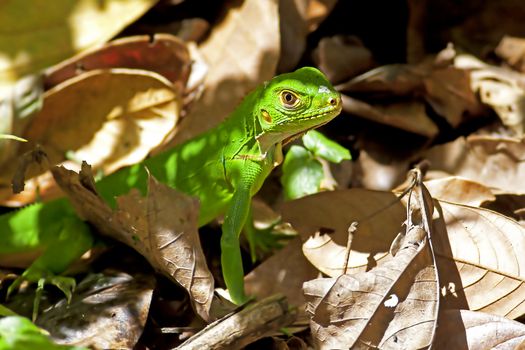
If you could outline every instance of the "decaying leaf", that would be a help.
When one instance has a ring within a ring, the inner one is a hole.
[[[78,169],[81,160],[85,160],[93,164],[96,170],[108,174],[121,167],[141,161],[150,151],[161,143],[177,122],[181,105],[180,98],[169,81],[156,73],[138,70],[114,69],[110,70],[94,70],[68,80],[45,93],[44,108],[34,118],[21,136],[30,141],[19,148],[18,155],[34,148],[34,144],[39,144],[45,150],[51,164],[59,164],[65,161],[66,154],[75,161],[67,161],[68,167]],[[49,188],[45,187],[47,175],[26,183],[26,190],[21,197],[10,197],[10,189],[3,189],[1,198],[12,201],[33,201],[38,186],[39,194],[45,198]],[[16,162],[12,161],[8,163],[2,174],[1,182],[5,187],[10,183]],[[32,173],[28,178],[38,174]]]
[[[473,206],[480,206],[482,203],[494,201],[496,197],[489,188],[479,183],[463,178],[455,176],[449,176],[451,177],[440,178],[431,180],[424,182],[427,188],[434,198],[450,202],[463,204]]]
[[[493,349],[521,349],[525,341],[525,326],[521,323],[490,314],[465,310],[452,309],[450,310],[445,310],[440,314],[438,327],[434,345],[436,349],[474,350]]]
[[[435,123],[430,119],[425,111],[425,107],[423,103],[417,101],[405,103],[395,103],[387,105],[376,104],[372,105],[362,101],[343,95],[342,100],[345,112],[360,116],[378,123],[389,125],[394,127],[431,138],[435,137],[439,131]]]
[[[522,75],[507,69],[489,65],[470,55],[459,55],[455,60],[455,66],[470,71],[470,82],[472,91],[479,95],[481,101],[492,108],[500,118],[503,124],[509,128],[516,136],[522,136],[525,129],[525,79]]]
[[[433,223],[434,227],[433,246],[437,261],[444,308],[464,308],[491,313],[511,318],[515,318],[525,314],[524,292],[525,288],[525,254],[525,228],[512,219],[489,210],[439,201]],[[330,276],[337,276],[341,274],[344,261],[348,223],[354,221],[361,222],[358,233],[354,235],[349,264],[349,273],[356,273],[385,263],[392,258],[387,252],[397,230],[406,217],[403,205],[391,203],[395,198],[391,193],[356,189],[321,193],[283,204],[283,219],[291,223],[305,241],[303,250],[308,260],[321,271]],[[334,232],[316,237],[315,232]]]
[[[439,206],[440,217],[434,223],[436,230],[433,241],[440,275],[443,306],[447,308],[462,308],[490,313],[514,319],[525,314],[524,292],[525,288],[525,257],[523,253],[525,246],[525,228],[512,219],[486,209],[472,207],[440,201]]]
[[[301,250],[301,240],[298,238],[294,238],[285,247],[263,262],[252,271],[244,277],[246,294],[255,296],[259,299],[267,297],[278,293],[286,296],[289,304],[298,308],[298,318],[305,320],[304,309],[305,300],[302,291],[302,287],[303,283],[318,276],[318,271],[305,258]]]
[[[280,34],[281,38],[280,53],[280,57],[277,69],[280,72],[286,72],[294,69],[301,58],[306,48],[306,40],[309,33],[317,28],[320,23],[327,17],[335,5],[336,1],[332,0],[283,0],[279,1]]]
[[[466,138],[461,137],[451,142],[431,148],[424,156],[430,161],[432,170],[437,170],[478,182],[498,192],[506,192],[520,194],[525,194],[523,183],[525,171],[525,141],[516,138],[485,136],[470,136]]]
[[[89,276],[78,285],[70,304],[65,299],[53,306],[38,318],[37,324],[49,332],[53,340],[60,344],[87,346],[97,349],[114,349],[133,348],[142,334],[149,312],[155,281],[154,276],[142,275],[131,276],[124,274],[103,273]]]
[[[501,40],[495,50],[495,53],[507,63],[518,71],[525,72],[525,38],[515,37],[505,35]]]
[[[447,120],[449,124],[455,127],[464,121],[468,116],[480,114],[483,109],[481,104],[471,86],[469,69],[454,67],[455,51],[451,48],[446,48],[431,60],[426,60],[418,64],[411,65],[405,64],[390,64],[373,69],[337,86],[337,89],[351,96],[351,103],[343,103],[343,109],[348,112],[411,132],[415,132],[431,138],[437,134],[437,128],[423,110],[419,111],[412,110],[408,107],[401,108],[402,104],[422,105],[424,100],[431,105],[435,112]],[[382,115],[372,110],[378,105],[386,103],[398,105],[397,109],[401,118],[394,118],[386,113]],[[367,103],[355,99],[358,94],[367,98]],[[403,99],[399,97],[410,97],[410,103]],[[411,119],[419,116],[417,123]],[[370,100],[374,101],[373,107],[369,104]],[[418,126],[422,122],[425,126]],[[399,99],[397,102],[393,97]]]
[[[327,76],[334,84],[342,82],[351,78],[373,67],[374,63],[371,51],[363,45],[363,43],[356,36],[335,36],[321,39],[318,46],[314,52],[314,59],[317,65]]]
[[[43,68],[54,64],[80,51],[104,42],[116,34],[144,13],[158,1],[154,0],[123,1],[115,0],[104,1],[102,5],[98,0],[79,0],[56,3],[53,7],[48,7],[49,3],[44,0],[33,0],[29,2],[8,1],[2,2],[0,6],[0,52],[4,53],[0,56],[0,83],[12,82],[25,75],[37,72]]]
[[[80,176],[72,171],[59,167],[52,170],[57,182],[69,197],[77,212],[95,226],[100,232],[124,243],[133,248],[143,255],[153,267],[173,281],[183,286],[188,292],[194,309],[205,321],[210,319],[209,313],[214,287],[213,278],[207,267],[205,258],[201,248],[197,230],[198,208],[198,201],[160,183],[151,177],[148,181],[148,195],[143,198],[135,188],[128,194],[117,198],[118,209],[114,211],[93,191],[89,166],[84,162]]]
[[[279,33],[279,21],[277,0],[246,0],[238,7],[231,7],[220,23],[214,27],[208,39],[199,46],[204,59],[209,64],[209,71],[206,79],[203,96],[180,125],[171,145],[181,143],[216,125],[229,115],[249,91],[265,80],[269,80],[274,76],[279,55],[280,40]]]
[[[34,114],[42,108],[43,90],[42,77],[37,74],[33,74],[20,79],[17,82],[5,87],[0,86],[0,134],[21,135],[25,127],[29,122]],[[15,154],[18,147],[18,143],[9,141],[4,137],[0,139],[0,166],[2,166],[4,161]]]
[[[409,212],[406,232],[401,239],[402,243],[394,258],[369,271],[352,274],[344,274],[336,278],[324,278],[306,282],[304,286],[305,295],[309,301],[307,310],[311,315],[311,330],[319,349],[350,348],[389,348],[425,349],[431,346],[437,322],[439,299],[439,285],[432,250],[428,240],[432,207],[426,209],[426,204],[432,199],[423,188],[417,186],[414,205]]]
[[[191,63],[190,53],[185,43],[176,37],[168,34],[157,34],[153,36],[138,36],[126,37],[112,41],[100,47],[82,53],[50,68],[46,72],[45,85],[49,88],[75,76],[82,72],[99,69],[120,68],[126,68],[146,70],[158,73],[173,83],[174,87],[179,95],[183,94],[190,73]]]
[[[356,189],[320,193],[297,200],[284,203],[282,209],[284,222],[290,222],[299,233],[303,241],[303,252],[308,260],[324,274],[334,277],[343,274],[347,235],[347,230],[351,222],[355,221],[359,222],[359,232],[353,237],[352,250],[348,265],[349,273],[364,272],[390,258],[388,253],[391,243],[398,233],[404,216],[406,216],[405,209],[394,194],[388,192],[372,191]],[[364,220],[373,215],[375,220]],[[385,209],[386,205],[393,204]]]

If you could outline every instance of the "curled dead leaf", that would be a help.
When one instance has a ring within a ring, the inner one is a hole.
[[[524,292],[525,288],[525,257],[522,253],[525,249],[525,228],[511,218],[486,209],[439,201],[433,222],[434,230],[432,241],[437,261],[444,308],[464,308],[491,313],[511,318],[515,318],[525,314]],[[361,222],[359,231],[355,234],[350,255],[349,272],[353,273],[384,264],[392,258],[387,251],[401,223],[406,219],[405,208],[400,204],[392,205],[392,193],[351,189],[317,194],[287,203],[283,207],[283,219],[291,223],[305,241],[316,232],[331,229],[332,233],[305,242],[303,250],[309,261],[321,271],[330,276],[340,276],[344,262],[348,222],[355,221]]]
[[[450,309],[452,310],[445,310],[440,314],[439,325],[436,336],[435,348],[440,349],[466,349],[470,350],[493,349],[522,349],[525,341],[525,326],[521,323],[498,316],[485,313],[466,310]]]
[[[496,192],[506,192],[520,194],[525,194],[525,188],[522,184],[525,172],[525,141],[517,138],[482,136],[470,136],[466,138],[461,137],[451,142],[441,145],[432,148],[423,155],[430,161],[432,170],[439,170],[474,181],[478,182],[492,189]]]
[[[326,278],[305,282],[304,287],[305,295],[309,300],[307,311],[312,315],[311,330],[319,349],[351,348],[360,344],[366,344],[371,347],[386,348],[430,348],[437,323],[439,299],[439,285],[434,260],[427,238],[428,232],[420,225],[414,225],[407,230],[403,245],[394,258],[369,271],[342,275],[337,278]]]
[[[279,21],[277,0],[247,0],[237,7],[231,7],[219,24],[214,27],[207,40],[202,43],[199,47],[201,54],[210,67],[205,83],[203,96],[182,122],[175,137],[170,144],[174,145],[190,139],[216,125],[229,115],[249,91],[265,80],[269,80],[274,76],[279,55],[280,40],[279,29]]]
[[[37,72],[46,67],[56,63],[78,52],[106,41],[118,33],[126,26],[139,17],[155,4],[157,0],[139,0],[130,2],[115,0],[104,1],[103,6],[97,1],[76,1],[56,3],[51,11],[41,10],[47,6],[47,2],[40,0],[34,0],[29,7],[27,3],[16,2],[1,2],[0,7],[0,52],[4,53],[0,59],[0,83],[12,82],[25,75]]]
[[[198,236],[198,201],[164,185],[159,183],[150,176],[148,183],[148,193],[145,198],[135,189],[128,194],[117,198],[118,208],[114,212],[95,192],[91,185],[85,186],[84,183],[92,183],[92,177],[90,167],[84,162],[80,176],[73,171],[57,167],[52,170],[57,182],[69,197],[78,214],[93,224],[100,232],[128,245],[144,256],[153,267],[173,281],[183,286],[188,292],[195,311],[205,320],[210,320],[209,312],[213,296],[214,280],[207,267]]]
[[[46,73],[45,83],[48,89],[83,72],[100,69],[121,68],[140,69],[154,72],[159,74],[171,81],[178,94],[182,95],[190,74],[191,62],[190,54],[185,43],[176,37],[168,34],[157,34],[151,37],[146,35],[120,38],[110,42],[100,47],[84,52],[48,69]]]
[[[76,161],[67,161],[68,167],[78,169],[80,160],[85,160],[93,164],[95,169],[108,174],[121,167],[136,163],[144,159],[149,152],[163,142],[167,134],[174,128],[179,116],[180,106],[180,98],[173,89],[173,85],[163,77],[152,72],[124,69],[90,71],[68,80],[45,93],[43,109],[37,114],[21,136],[30,141],[19,148],[18,153],[13,159],[33,148],[35,144],[39,144],[48,156],[50,164],[59,164],[65,161],[66,154]],[[56,190],[45,180],[50,178],[49,174],[32,180],[26,183],[26,191],[21,195],[12,197],[8,187],[17,162],[8,162],[0,180],[0,199],[12,205],[30,202],[34,200],[37,188],[41,197],[46,198],[50,195],[56,195]],[[29,178],[40,174],[31,172]]]
[[[452,176],[450,177],[440,178],[426,181],[425,184],[434,199],[435,198],[450,202],[474,206],[480,206],[482,203],[494,201],[496,197],[489,188],[479,183],[460,177]]]

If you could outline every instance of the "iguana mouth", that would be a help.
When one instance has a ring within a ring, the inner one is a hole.
[[[297,139],[302,136],[309,131],[315,129],[328,123],[330,121],[326,121],[326,122],[318,124],[319,125],[314,126],[290,136],[286,138],[282,141],[282,145],[284,146],[293,141]]]

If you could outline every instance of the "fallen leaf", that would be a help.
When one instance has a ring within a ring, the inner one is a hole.
[[[454,62],[457,53],[451,47],[447,47],[432,58],[417,64],[390,64],[373,69],[354,78],[347,82],[335,86],[338,90],[352,96],[352,105],[347,102],[346,108],[344,98],[350,96],[343,96],[343,109],[349,113],[370,118],[375,114],[369,110],[381,104],[414,105],[421,105],[425,101],[430,104],[436,113],[446,119],[451,126],[456,127],[468,117],[480,115],[483,111],[483,107],[477,97],[471,83],[470,71],[463,67],[455,67]],[[426,114],[425,109],[420,107],[419,111],[401,111],[405,121],[404,125],[392,125],[410,132],[417,132],[426,136],[434,136],[437,132],[437,128]],[[390,125],[391,117],[376,116],[376,121]],[[418,117],[418,122],[406,119],[413,114]],[[400,97],[411,97],[411,102],[400,101]],[[355,97],[366,98],[366,103],[356,99]],[[420,123],[424,123],[424,127],[418,127]]]
[[[214,27],[208,39],[199,46],[204,59],[209,64],[209,71],[206,79],[203,96],[181,123],[171,145],[181,143],[215,126],[227,117],[247,94],[263,81],[270,79],[274,76],[279,55],[280,38],[279,33],[279,21],[277,0],[246,0],[238,7],[231,7],[220,23]]]
[[[0,134],[21,135],[25,127],[30,121],[32,116],[42,108],[43,95],[43,87],[41,75],[29,75],[6,87],[0,86]],[[13,142],[4,138],[0,138],[0,167],[4,162],[15,154],[19,146],[17,142]]]
[[[402,103],[394,103],[387,105],[376,104],[372,105],[362,101],[343,95],[342,98],[343,106],[343,110],[347,113],[360,116],[369,120],[394,127],[403,130],[430,138],[434,138],[438,133],[438,129],[435,123],[430,119],[426,113],[424,104],[418,101]]]
[[[495,53],[501,58],[509,65],[515,69],[521,72],[525,72],[525,38],[515,37],[505,35],[501,40],[498,45],[495,49]]]
[[[522,184],[522,180],[525,175],[525,143],[522,139],[504,137],[480,136],[473,135],[466,138],[461,137],[449,143],[433,147],[424,153],[424,157],[430,161],[432,170],[437,170],[478,182],[498,192],[506,192],[518,194],[525,194],[525,188]]]
[[[67,161],[68,168],[78,169],[81,159],[92,163],[96,170],[108,174],[119,168],[139,162],[146,157],[151,150],[163,142],[167,134],[174,128],[179,116],[180,98],[175,92],[171,83],[156,73],[138,70],[113,69],[91,71],[66,81],[45,93],[44,98],[44,107],[28,126],[22,136],[30,141],[19,148],[17,157],[39,144],[46,153],[51,164],[59,164],[65,161],[66,154],[77,161]],[[1,193],[4,203],[26,203],[34,200],[37,188],[41,197],[56,195],[56,188],[46,187],[49,174],[26,183],[26,191],[19,196],[11,197],[10,189],[6,189],[17,164],[13,159],[4,170],[0,182],[4,187]],[[29,173],[27,179],[39,174]]]
[[[365,344],[370,348],[400,348],[415,349],[430,348],[437,323],[439,304],[439,286],[435,264],[430,244],[427,239],[431,235],[429,222],[433,208],[423,209],[423,202],[432,200],[424,188],[416,186],[416,202],[409,212],[409,219],[402,243],[394,258],[369,271],[352,274],[344,274],[336,278],[324,278],[306,282],[303,287],[308,303],[307,310],[312,316],[310,325],[317,347],[321,349],[350,348]],[[359,236],[359,227],[354,235]]]
[[[489,65],[470,55],[464,54],[456,57],[455,62],[455,66],[470,71],[470,83],[472,91],[477,94],[482,102],[491,107],[500,118],[502,122],[514,135],[519,136],[523,135],[525,127],[525,113],[524,109],[525,99],[525,78],[523,75],[504,68]]]
[[[329,37],[321,39],[313,54],[314,61],[316,62],[316,66],[326,74],[330,81],[335,84],[340,83],[368,70],[372,68],[375,64],[370,50],[366,48],[358,38],[354,36],[347,36],[337,35],[339,36]]]
[[[128,244],[145,256],[152,266],[177,282],[188,291],[196,312],[205,320],[209,320],[209,310],[211,305],[214,287],[214,280],[207,266],[205,257],[201,247],[198,232],[198,216],[199,210],[198,199],[189,197],[149,177],[147,198],[143,198],[139,191],[133,190],[129,195],[117,197],[119,222],[133,229],[134,235],[128,240]]]
[[[442,308],[463,308],[491,313],[511,318],[517,318],[525,313],[524,293],[525,287],[525,257],[521,252],[525,251],[525,228],[512,219],[489,210],[439,201],[437,205],[439,215],[434,220],[433,246],[437,261],[442,297]],[[343,272],[348,227],[351,221],[359,222],[359,230],[354,236],[348,265],[349,273],[364,271],[385,263],[392,258],[388,253],[389,246],[406,216],[404,208],[391,193],[358,189],[352,189],[320,193],[283,204],[283,220],[290,222],[304,240],[303,250],[308,260],[321,271],[329,276],[338,276]],[[315,236],[316,232],[332,232],[328,234]]]
[[[279,3],[279,24],[281,40],[280,51],[280,59],[277,67],[277,71],[282,72],[290,71],[296,67],[305,51],[307,42],[307,35],[318,27],[318,26],[329,14],[335,5],[336,0],[281,0]]]
[[[496,197],[489,188],[479,183],[470,180],[455,176],[454,176],[425,181],[426,186],[433,198],[455,203],[473,206],[481,206],[482,203],[495,201]]]
[[[277,252],[259,265],[255,269],[244,277],[246,294],[255,296],[260,299],[276,294],[282,294],[286,296],[289,304],[298,308],[298,320],[305,320],[304,308],[305,300],[302,291],[302,286],[304,282],[316,278],[318,274],[317,269],[310,264],[305,258],[301,250],[301,240],[298,238],[294,238],[282,249]]]
[[[473,350],[492,349],[518,349],[518,345],[525,343],[525,326],[521,323],[490,314],[465,310],[451,309],[440,312],[439,325],[433,346],[437,349]]]
[[[214,284],[213,278],[207,267],[198,236],[198,200],[159,183],[150,176],[148,183],[148,195],[144,198],[135,188],[128,194],[117,198],[118,208],[114,211],[96,194],[89,166],[84,162],[80,175],[61,167],[54,167],[53,172],[55,179],[63,191],[67,194],[77,213],[91,223],[102,233],[131,247],[144,256],[155,269],[183,287],[188,291],[193,308],[205,320],[210,320],[209,312],[213,296]]]
[[[48,89],[83,72],[99,69],[116,68],[126,68],[146,70],[160,74],[171,82],[179,95],[182,95],[186,86],[191,69],[191,59],[189,51],[185,43],[176,37],[168,34],[156,34],[152,36],[134,36],[117,39],[99,47],[81,53],[52,67],[46,71],[45,83]]]
[[[388,192],[372,191],[354,188],[356,189],[323,192],[296,200],[283,203],[282,211],[283,221],[290,222],[300,235],[303,242],[303,252],[308,260],[324,274],[334,277],[342,274],[345,264],[346,243],[348,236],[347,230],[351,222],[355,221],[359,222],[359,231],[353,239],[352,248],[348,265],[350,273],[365,271],[379,264],[385,259],[391,258],[388,252],[392,241],[398,234],[400,225],[406,215],[405,209],[394,194]],[[374,220],[364,220],[372,215]]]
[[[122,30],[126,26],[135,20],[155,4],[158,0],[143,0],[128,2],[113,0],[107,0],[102,4],[96,0],[80,0],[56,3],[52,8],[45,0],[33,0],[29,2],[5,1],[0,5],[0,50],[3,54],[0,58],[0,84],[11,83],[25,75],[37,72],[45,67],[50,66],[83,50],[106,41]]]
[[[378,133],[376,128],[367,128],[358,139],[356,143],[360,149],[359,156],[354,162],[354,168],[352,174],[352,187],[361,187],[374,190],[390,191],[400,184],[406,179],[406,173],[419,148],[424,147],[424,143],[429,142],[415,135],[407,135],[401,132],[391,132],[391,130],[384,130],[389,134]],[[399,142],[401,138],[404,142]]]
[[[490,313],[513,319],[525,314],[525,305],[523,297],[525,288],[525,257],[522,253],[525,248],[525,228],[512,219],[486,209],[472,207],[440,201],[439,206],[440,217],[434,224],[438,232],[434,236],[434,246],[440,277],[442,297],[442,306],[446,308],[459,308]]]
[[[70,304],[64,299],[48,309],[37,319],[37,325],[47,330],[55,342],[62,344],[91,347],[97,349],[114,349],[133,348],[140,338],[147,320],[156,279],[152,276],[142,275],[130,276],[126,274],[105,273],[103,274],[90,275],[77,286]]]
[[[482,108],[474,91],[471,87],[471,76],[469,71],[452,67],[433,69],[424,79],[425,93],[425,99],[433,108],[438,114],[445,118],[452,127],[456,127],[463,122],[466,116],[479,114]]]

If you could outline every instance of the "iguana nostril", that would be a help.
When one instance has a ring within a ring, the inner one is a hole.
[[[328,101],[330,105],[335,106],[337,104],[337,100],[334,98],[329,98],[329,99]]]

